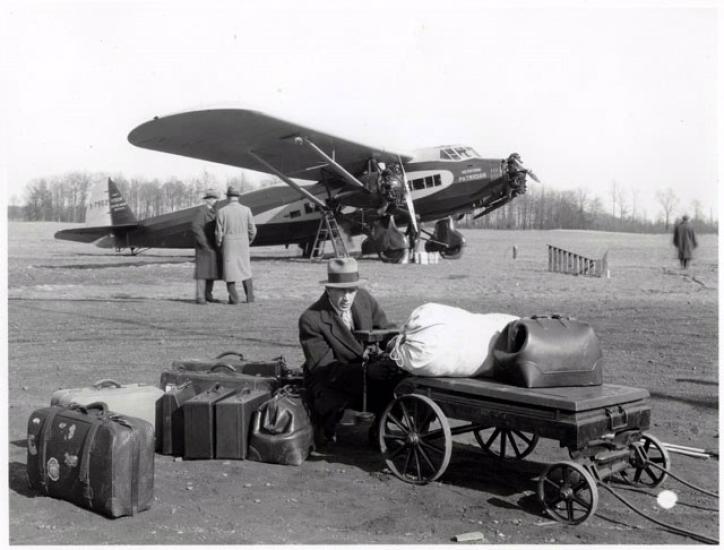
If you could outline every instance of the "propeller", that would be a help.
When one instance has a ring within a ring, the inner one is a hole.
[[[540,183],[540,180],[535,173],[531,170],[523,166],[522,159],[518,153],[512,153],[507,159],[506,161],[509,167],[509,171],[511,171],[511,166],[513,172],[526,174],[526,175],[531,177],[535,182]]]
[[[416,236],[419,232],[419,228],[417,222],[416,214],[412,197],[409,183],[406,177],[406,173],[402,162],[400,157],[398,155],[398,163],[400,167],[402,172],[402,176],[404,187],[404,194],[405,200],[411,220],[412,225],[414,229]]]

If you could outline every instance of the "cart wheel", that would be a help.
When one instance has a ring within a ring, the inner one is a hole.
[[[416,484],[424,484],[438,479],[445,471],[449,463],[452,450],[452,437],[449,425],[444,413],[435,402],[424,396],[413,394],[408,394],[399,397],[389,404],[380,421],[379,442],[387,466],[401,480]]]
[[[598,493],[596,482],[591,474],[580,464],[573,462],[560,462],[553,464],[547,468],[541,477],[538,484],[538,496],[550,516],[557,521],[571,525],[576,525],[583,522],[595,513],[598,503]]]
[[[619,473],[623,480],[633,486],[652,488],[659,486],[667,477],[666,472],[647,464],[650,462],[666,470],[670,467],[670,458],[667,450],[657,438],[648,434],[642,434],[641,440],[631,445],[629,460],[631,467]]]
[[[472,431],[476,440],[482,449],[499,458],[505,459],[509,458],[522,459],[533,451],[538,443],[539,437],[536,433],[525,432],[506,428],[499,428],[494,428],[481,429]]]

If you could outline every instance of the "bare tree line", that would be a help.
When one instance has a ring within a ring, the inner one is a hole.
[[[460,222],[461,227],[475,227],[497,229],[569,229],[653,233],[670,231],[674,221],[672,217],[680,202],[673,190],[669,187],[656,193],[656,199],[660,212],[656,219],[648,219],[641,208],[639,192],[636,188],[628,191],[614,180],[610,187],[610,211],[599,196],[589,196],[588,190],[561,191],[542,186],[529,186],[526,193],[487,215],[477,219],[467,214]],[[686,210],[698,232],[718,232],[718,221],[713,216],[713,211],[706,217],[700,201],[694,199]]]
[[[233,184],[243,192],[277,183],[276,178],[268,178],[254,184],[242,171],[239,176],[228,177],[222,185],[214,175],[205,172],[185,183],[174,177],[162,180],[157,179],[127,178],[121,174],[110,175],[129,205],[139,219],[143,219],[198,205],[203,191],[211,187],[221,190]],[[106,181],[110,174],[103,173],[73,172],[62,175],[46,178],[36,178],[25,185],[23,205],[11,204],[8,209],[9,220],[36,221],[74,222],[81,223],[85,221],[85,209],[89,193],[93,185],[99,181]]]
[[[638,189],[627,189],[614,179],[609,187],[610,210],[605,207],[602,199],[581,188],[573,191],[560,191],[543,186],[531,185],[526,193],[504,206],[477,220],[469,213],[460,222],[462,226],[501,229],[580,229],[634,232],[660,232],[669,230],[673,221],[672,216],[679,205],[679,199],[671,188],[660,190],[656,197],[661,214],[654,220],[647,219],[640,206]],[[110,175],[137,216],[142,219],[197,205],[203,191],[210,187],[221,190],[232,184],[238,187],[242,192],[278,183],[278,179],[271,177],[255,183],[242,171],[222,183],[213,175],[205,172],[185,183],[174,177],[163,179],[126,178],[122,174]],[[106,180],[110,174],[82,172],[78,171],[52,177],[34,179],[25,186],[23,205],[11,204],[8,209],[9,220],[71,222],[85,222],[85,207],[89,191],[96,182]],[[717,232],[719,223],[710,213],[707,219],[700,201],[696,200],[689,205],[688,212],[697,230],[701,232]]]

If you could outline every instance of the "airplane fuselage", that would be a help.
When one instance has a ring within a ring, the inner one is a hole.
[[[472,158],[458,161],[413,161],[406,164],[405,169],[416,211],[424,223],[473,209],[472,204],[504,191],[506,186],[500,159]],[[315,237],[321,216],[319,208],[309,200],[301,197],[295,190],[285,185],[276,185],[243,193],[239,200],[252,210],[257,228],[257,236],[252,246],[265,246],[308,242]],[[139,221],[139,227],[130,231],[116,233],[115,243],[116,247],[153,248],[194,248],[194,240],[190,225],[197,206]],[[326,187],[319,183],[304,186],[306,190],[323,200],[328,196]],[[343,208],[343,212],[351,212],[356,208],[350,205]],[[352,234],[360,234],[360,230],[351,229]]]

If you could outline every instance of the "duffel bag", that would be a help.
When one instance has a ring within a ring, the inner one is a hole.
[[[400,368],[416,376],[439,377],[461,377],[492,376],[493,361],[490,352],[497,337],[507,324],[518,317],[501,313],[475,314],[460,308],[434,303],[426,303],[415,309],[396,337],[391,341],[392,348],[390,356]]]
[[[30,485],[42,494],[74,503],[113,518],[133,514],[150,508],[153,498],[154,476],[154,430],[151,424],[142,419],[111,413],[101,403],[85,406],[74,404],[67,406],[53,406],[34,411],[29,418],[27,432],[27,472]]]
[[[588,324],[571,318],[558,315],[550,316],[534,316],[513,321],[506,326],[497,341],[493,352],[494,362],[494,378],[502,382],[528,388],[574,386],[593,386],[602,384],[603,355],[597,338],[592,327]]]
[[[300,465],[308,456],[313,447],[313,429],[308,410],[303,397],[303,391],[290,386],[286,386],[274,394],[271,399],[262,404],[252,417],[251,432],[247,454],[247,459],[268,463],[290,465]]]

